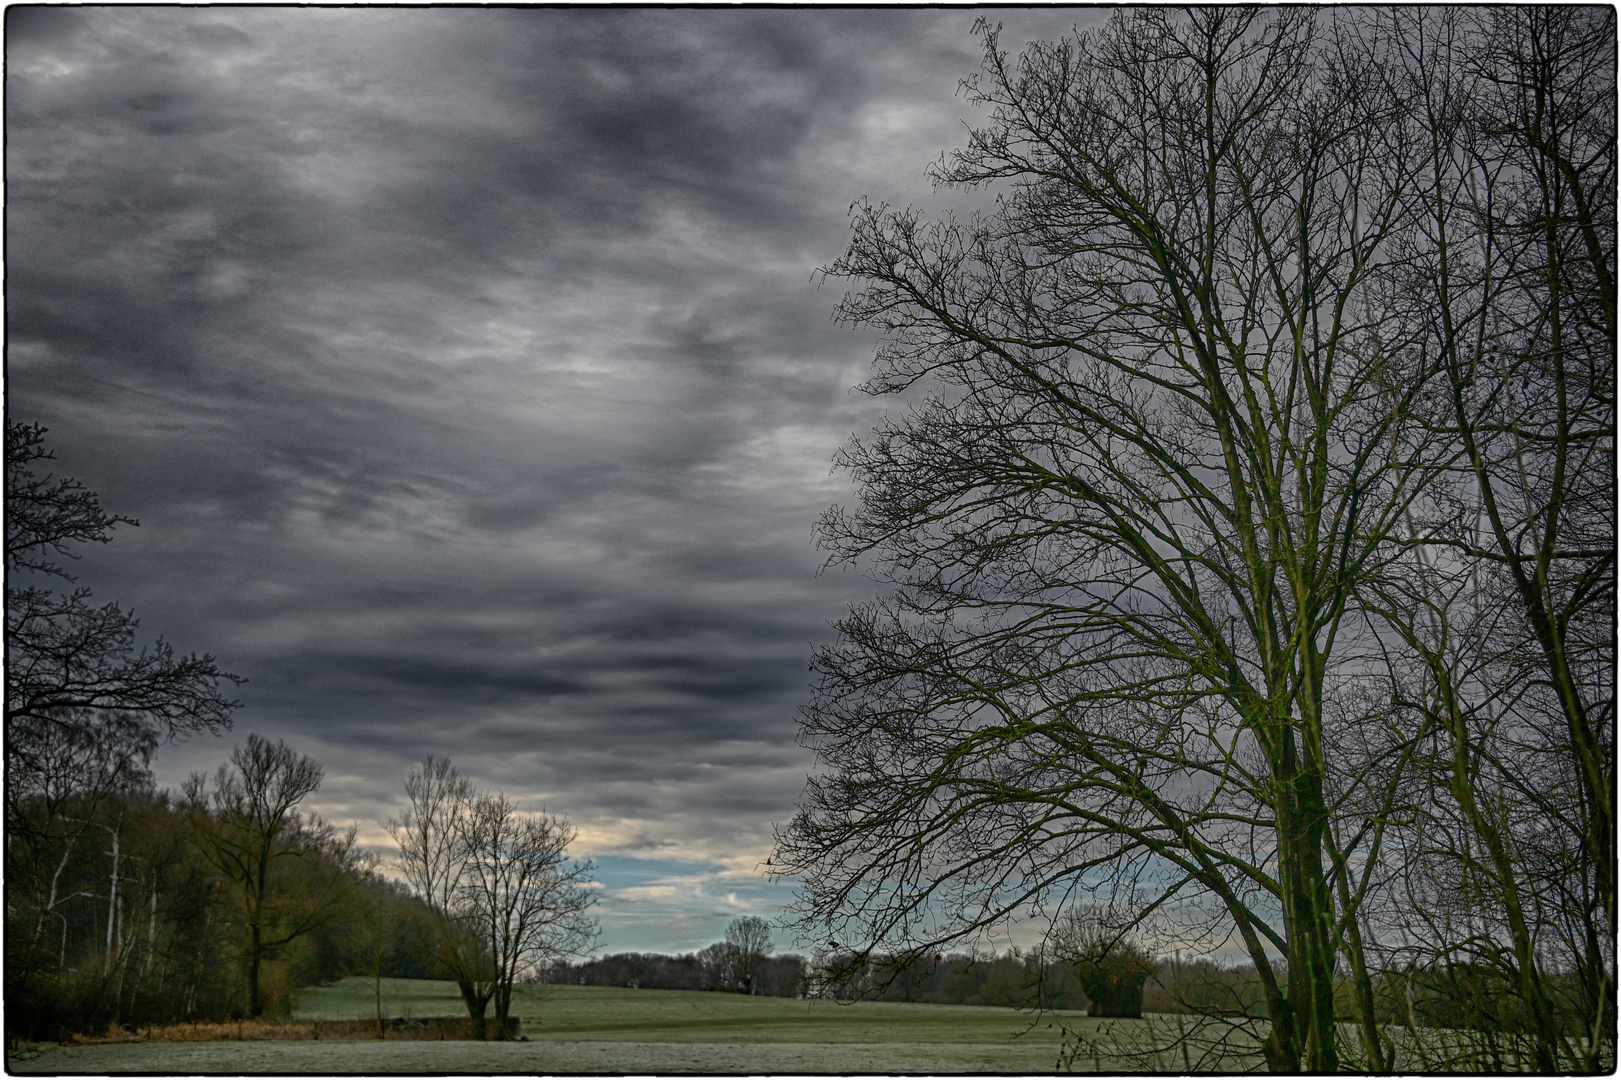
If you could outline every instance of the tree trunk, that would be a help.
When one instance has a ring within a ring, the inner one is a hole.
[[[55,912],[61,876],[69,864],[75,845],[70,843],[66,845],[63,855],[51,877],[48,895],[39,913],[35,934],[36,942],[42,939],[43,929],[48,915]],[[65,966],[65,929],[64,931],[63,960],[59,962],[59,967]]]
[[[491,996],[488,992],[480,994],[473,983],[469,981],[458,981],[458,986],[468,1011],[472,1027],[477,1038],[482,1041],[488,1038],[486,1011]]]
[[[109,903],[104,962],[104,975],[111,975],[115,959],[117,946],[115,943],[116,931],[120,929],[118,924],[120,855],[119,836],[116,830],[109,829],[111,837],[111,849],[112,867],[109,888]]]
[[[143,977],[150,971],[155,955],[155,949],[158,897],[156,884],[153,884],[149,901],[149,915],[147,939],[147,949],[145,963],[143,967]]]
[[[248,1013],[250,1018],[257,1018],[261,1015],[260,994],[260,970],[262,950],[261,939],[261,928],[254,924],[250,929],[250,940],[248,962]]]
[[[1274,1017],[1274,1036],[1292,1041],[1292,1071],[1330,1073],[1338,1070],[1334,1022],[1333,967],[1336,950],[1330,926],[1329,894],[1322,862],[1323,835],[1326,819],[1320,773],[1301,765],[1295,753],[1293,732],[1284,726],[1279,743],[1282,754],[1274,779],[1278,790],[1277,821],[1282,902],[1288,949],[1288,1022],[1280,1027]]]
[[[496,1039],[503,1041],[508,1038],[508,1027],[512,993],[510,984],[503,984],[497,991],[494,999],[496,1016]]]

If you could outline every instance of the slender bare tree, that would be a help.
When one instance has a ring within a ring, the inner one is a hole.
[[[305,820],[295,808],[319,787],[325,771],[314,759],[298,754],[280,740],[272,743],[251,733],[245,745],[234,749],[228,764],[220,766],[211,787],[203,774],[193,774],[184,787],[194,834],[204,855],[226,877],[241,901],[246,937],[243,953],[249,1016],[262,1015],[261,977],[263,962],[274,959],[282,948],[340,915],[354,879],[350,871],[356,868],[355,829],[342,836],[313,816]]]
[[[556,815],[523,813],[502,794],[479,794],[446,760],[430,757],[406,781],[408,807],[401,817],[386,824],[401,849],[396,864],[415,891],[436,912],[436,943],[440,961],[452,972],[474,1024],[485,1038],[487,1006],[495,1004],[498,1038],[508,1031],[513,988],[520,975],[544,963],[590,950],[596,926],[588,911],[596,900],[589,889],[592,864],[566,861],[566,851],[576,834],[566,820]]]
[[[1457,447],[1460,460],[1414,509],[1406,539],[1411,557],[1387,565],[1372,605],[1400,638],[1406,654],[1389,665],[1391,701],[1434,737],[1423,744],[1425,775],[1445,799],[1414,798],[1406,837],[1397,907],[1391,962],[1423,968],[1469,965],[1495,974],[1528,1022],[1480,1021],[1528,1036],[1538,1071],[1601,1071],[1614,1053],[1614,705],[1615,23],[1609,9],[1368,9],[1351,22],[1390,80],[1390,94],[1428,137],[1415,194],[1427,241],[1390,287],[1407,300],[1412,339],[1440,359],[1437,396],[1421,412],[1422,421]],[[1567,1039],[1571,1016],[1580,1018],[1581,1039]]]
[[[488,1005],[494,991],[494,966],[487,949],[467,921],[457,917],[463,894],[463,878],[468,858],[464,822],[476,797],[470,782],[459,775],[448,759],[428,756],[420,768],[405,779],[407,806],[400,818],[388,820],[387,827],[400,848],[395,866],[435,914],[434,935],[437,958],[454,978],[473,1022],[482,1028]]]

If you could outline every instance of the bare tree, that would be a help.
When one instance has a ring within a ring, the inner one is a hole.
[[[1080,905],[1068,909],[1055,922],[1047,945],[1052,956],[1071,967],[1088,999],[1088,1014],[1093,1016],[1142,1017],[1143,987],[1153,971],[1155,958],[1138,939],[1122,926],[1132,926],[1132,918],[1111,918],[1108,909],[1093,905]]]
[[[465,836],[462,824],[475,797],[470,781],[458,774],[448,758],[427,757],[420,768],[405,779],[407,806],[401,817],[385,823],[400,849],[395,866],[435,914],[434,935],[437,957],[457,983],[470,1017],[481,1026],[493,989],[493,965],[482,944],[465,923],[455,917],[462,894],[462,877],[466,863]]]
[[[31,745],[48,732],[63,730],[95,711],[117,713],[166,736],[227,727],[237,703],[219,694],[219,683],[245,681],[219,669],[211,655],[178,656],[162,639],[137,653],[134,641],[139,622],[115,604],[92,607],[88,588],[60,594],[35,586],[7,588],[7,733]],[[71,478],[39,477],[30,466],[53,456],[43,445],[43,427],[7,423],[7,569],[74,580],[54,557],[78,558],[70,544],[111,542],[110,529],[119,524],[137,525],[134,519],[104,513],[96,495]]]
[[[1409,298],[1414,336],[1441,359],[1438,399],[1420,415],[1462,450],[1457,467],[1414,508],[1407,559],[1391,564],[1377,586],[1380,614],[1401,639],[1411,663],[1392,665],[1391,700],[1435,736],[1421,745],[1430,786],[1450,797],[1414,800],[1414,826],[1401,841],[1411,872],[1399,875],[1404,904],[1389,921],[1423,928],[1393,937],[1392,962],[1428,968],[1462,965],[1493,972],[1519,996],[1537,1069],[1602,1071],[1614,1053],[1614,703],[1615,25],[1609,9],[1500,8],[1475,10],[1368,10],[1357,23],[1381,54],[1398,99],[1428,135],[1419,201],[1430,242],[1393,285]],[[1566,1040],[1569,1016],[1580,1017],[1579,1046]]]
[[[745,916],[732,919],[725,932],[725,942],[731,957],[731,962],[735,977],[745,994],[752,994],[754,981],[762,963],[772,950],[770,927],[765,920],[757,916]]]
[[[737,980],[734,963],[735,959],[733,951],[725,941],[718,941],[707,946],[696,954],[700,969],[702,982],[706,989],[723,989],[735,986]]]
[[[494,1001],[500,1037],[507,1032],[513,985],[523,971],[588,949],[596,931],[587,910],[595,901],[588,888],[591,863],[565,863],[565,853],[575,834],[564,818],[520,813],[503,795],[479,795],[446,759],[429,758],[406,779],[408,806],[403,815],[386,823],[401,850],[396,866],[436,914],[435,936],[440,961],[452,972],[474,1023],[484,1033],[486,1009]]]
[[[244,958],[249,1016],[260,1016],[265,1009],[260,990],[262,964],[278,955],[281,948],[337,916],[351,884],[350,869],[356,864],[354,828],[341,837],[317,818],[303,819],[295,808],[319,787],[324,771],[314,760],[298,754],[281,741],[273,743],[251,733],[245,745],[234,749],[228,764],[220,766],[211,788],[203,774],[193,774],[185,786],[194,833],[205,856],[233,886],[241,903],[246,933]]]
[[[1492,966],[1525,1004],[1538,1067],[1602,1069],[1614,1049],[1614,786],[1614,689],[1614,22],[1608,10],[1226,10],[1120,12],[1108,27],[1007,58],[987,25],[983,73],[966,86],[994,117],[936,170],[942,184],[1000,187],[995,212],[963,221],[858,205],[850,249],[827,273],[859,283],[840,313],[885,335],[867,392],[912,398],[839,458],[861,486],[858,506],[826,515],[821,535],[834,560],[863,561],[891,592],[852,613],[813,661],[819,680],[802,728],[823,765],[779,842],[778,867],[804,880],[798,912],[805,936],[865,943],[856,950],[927,951],[1021,913],[1094,895],[1142,897],[1136,920],[1177,919],[1186,941],[1241,941],[1267,998],[1266,1060],[1278,1070],[1394,1069],[1398,1048],[1377,1023],[1376,984],[1407,964]],[[1337,993],[1354,1002],[1356,1046],[1335,1026]],[[1580,1015],[1581,1049],[1560,1034]]]
[[[138,525],[136,519],[106,513],[100,506],[98,495],[71,477],[36,476],[29,464],[55,458],[44,446],[44,426],[7,422],[6,554],[9,567],[74,580],[52,556],[76,560],[79,556],[69,544],[111,542],[110,530],[119,524]]]
[[[504,1038],[508,1031],[513,989],[519,977],[555,960],[588,952],[596,936],[596,921],[588,914],[596,899],[590,889],[592,863],[566,862],[566,850],[577,834],[565,819],[546,813],[522,813],[502,794],[477,796],[462,819],[464,863],[455,915],[484,943],[490,957],[492,998],[495,1006],[498,1037]]]
[[[862,283],[840,311],[885,333],[869,393],[920,391],[915,404],[840,456],[862,487],[859,507],[824,517],[821,535],[836,559],[867,560],[892,593],[852,614],[813,662],[820,679],[803,726],[823,765],[779,847],[787,872],[800,875],[807,935],[925,948],[981,929],[1065,889],[1138,888],[1159,905],[1212,900],[1257,967],[1272,1018],[1266,1056],[1277,1070],[1333,1071],[1341,1060],[1334,968],[1356,944],[1363,878],[1381,840],[1379,818],[1336,841],[1330,824],[1350,799],[1363,812],[1401,770],[1402,740],[1372,718],[1354,683],[1365,652],[1356,586],[1424,482],[1421,426],[1407,421],[1403,403],[1431,385],[1422,355],[1390,346],[1397,323],[1373,285],[1375,268],[1402,258],[1415,225],[1403,177],[1413,166],[1412,131],[1351,69],[1320,57],[1309,11],[1228,9],[1122,12],[1103,30],[1032,48],[1014,65],[987,26],[984,71],[970,91],[995,114],[936,174],[948,185],[1005,185],[995,213],[963,222],[860,207],[850,248],[828,273]]]

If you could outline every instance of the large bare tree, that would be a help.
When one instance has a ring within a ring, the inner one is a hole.
[[[841,314],[885,334],[867,392],[910,400],[839,459],[860,484],[859,504],[824,517],[821,536],[836,560],[863,561],[891,591],[840,622],[838,640],[816,653],[817,687],[802,727],[822,766],[779,842],[778,867],[804,879],[799,912],[807,936],[923,951],[1080,892],[1140,895],[1142,918],[1164,915],[1244,947],[1266,991],[1269,1064],[1282,1071],[1394,1067],[1395,1048],[1377,1028],[1373,965],[1410,857],[1414,809],[1429,799],[1435,746],[1482,747],[1439,709],[1412,706],[1428,678],[1412,613],[1414,567],[1449,544],[1460,559],[1491,560],[1537,583],[1527,530],[1550,510],[1538,480],[1512,543],[1456,532],[1443,508],[1469,480],[1478,502],[1538,438],[1553,471],[1560,419],[1541,402],[1519,434],[1456,414],[1460,388],[1499,397],[1505,374],[1460,382],[1458,331],[1433,295],[1458,254],[1443,226],[1477,235],[1490,225],[1441,204],[1463,191],[1446,176],[1437,140],[1451,116],[1425,107],[1438,75],[1410,72],[1403,44],[1374,16],[1228,8],[1121,12],[1105,28],[1007,57],[986,25],[984,66],[969,93],[994,116],[936,170],[941,184],[998,187],[996,211],[964,220],[858,205],[850,249],[827,273],[857,283]],[[1594,385],[1581,448],[1614,446],[1593,356],[1614,356],[1595,290],[1564,305],[1595,328],[1580,384]],[[1573,558],[1564,595],[1599,611],[1609,577],[1604,549],[1550,541]],[[1594,774],[1587,806],[1606,806],[1604,771],[1585,747],[1606,744],[1607,720],[1569,721],[1568,764]],[[1531,55],[1506,24],[1474,28],[1441,63]],[[1614,161],[1602,138],[1559,160],[1585,162],[1588,205],[1605,221],[1593,184]],[[1605,501],[1586,495],[1579,535],[1614,539]],[[1336,991],[1346,975],[1359,1020],[1354,1047],[1336,1027]],[[1557,303],[1538,293],[1517,308],[1549,335]],[[1477,423],[1499,446],[1489,466],[1459,431]],[[1608,683],[1574,672],[1552,689],[1582,681],[1607,717]],[[1577,221],[1560,252],[1597,252]],[[1600,856],[1606,839],[1595,823],[1579,843]],[[1449,813],[1477,784],[1450,782]],[[1604,258],[1574,276],[1602,284]]]
[[[589,886],[593,864],[567,861],[567,849],[577,835],[566,819],[547,813],[523,813],[501,793],[477,797],[462,822],[465,859],[458,913],[487,944],[493,975],[492,986],[498,1033],[503,1038],[508,1030],[514,985],[519,977],[555,960],[588,952],[596,937],[596,923],[589,913],[596,900]]]

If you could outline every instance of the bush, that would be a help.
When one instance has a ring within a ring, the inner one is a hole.
[[[1152,1013],[1179,1013],[1209,1016],[1266,1018],[1269,1013],[1259,976],[1253,966],[1224,967],[1208,960],[1196,960],[1178,964],[1160,963],[1144,987],[1143,1010]]]
[[[76,973],[36,972],[26,982],[26,986],[16,986],[11,978],[7,979],[5,1020],[8,1042],[19,1040],[62,1042],[77,1033],[105,1029],[114,1014],[102,979],[82,976]]]

